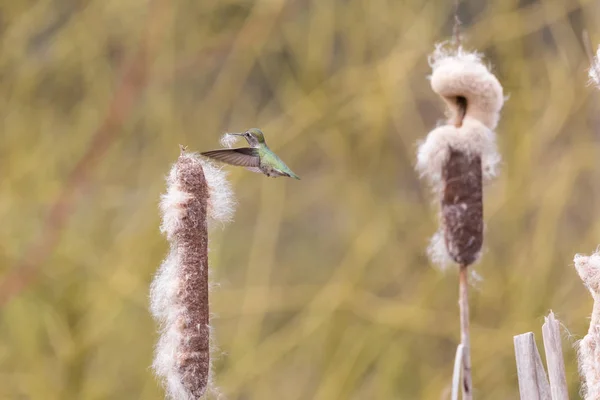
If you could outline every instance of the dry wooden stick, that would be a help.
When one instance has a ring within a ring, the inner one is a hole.
[[[458,400],[458,396],[460,384],[461,372],[463,363],[464,347],[461,343],[457,347],[454,366],[453,373],[452,385],[452,389],[451,400]]]
[[[520,396],[521,400],[552,400],[551,391],[535,341],[533,332],[529,332],[520,335],[514,336],[514,343],[518,377]]]
[[[545,318],[545,322],[542,327],[543,338],[548,372],[550,383],[552,398],[556,400],[568,400],[569,398],[561,341],[560,331],[558,322],[555,318],[552,310],[549,315]]]

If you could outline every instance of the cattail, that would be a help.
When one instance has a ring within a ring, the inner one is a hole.
[[[439,94],[448,106],[448,122],[430,132],[425,140],[419,147],[417,158],[417,168],[421,175],[427,177],[434,191],[441,199],[441,223],[440,230],[444,246],[440,246],[440,236],[434,236],[430,249],[430,257],[437,262],[450,259],[460,265],[469,265],[477,260],[483,241],[483,226],[482,185],[496,175],[500,160],[494,132],[504,100],[502,88],[495,76],[482,64],[480,55],[466,52],[460,48],[453,53],[439,44],[430,59],[432,68],[431,85],[434,91]]]
[[[427,177],[441,205],[439,231],[432,239],[429,250],[431,260],[443,267],[451,260],[460,266],[459,285],[459,305],[460,309],[463,376],[462,385],[464,399],[470,399],[472,395],[469,337],[469,327],[467,267],[479,259],[483,242],[483,184],[495,176],[500,159],[494,133],[504,100],[502,87],[496,78],[481,61],[480,54],[465,52],[460,46],[454,51],[445,49],[443,45],[438,45],[429,60],[433,71],[431,78],[432,89],[441,96],[447,106],[447,122],[430,132],[425,140],[419,147],[417,158],[417,168],[421,175]]]
[[[210,357],[211,344],[209,320],[208,247],[208,220],[226,221],[231,218],[233,211],[233,195],[224,172],[195,154],[189,153],[182,146],[180,157],[171,170],[167,180],[167,192],[162,197],[160,206],[162,213],[161,231],[165,234],[170,244],[170,252],[160,268],[151,286],[151,312],[161,325],[161,334],[156,350],[153,366],[158,376],[163,380],[168,397],[174,400],[188,400],[199,399],[207,390],[211,384]]]
[[[582,394],[586,400],[596,399],[600,399],[600,253],[597,252],[590,256],[576,255],[574,259],[574,264],[576,269],[584,284],[590,292],[594,301],[593,309],[589,329],[587,335],[579,342],[578,351],[579,370],[582,378]]]

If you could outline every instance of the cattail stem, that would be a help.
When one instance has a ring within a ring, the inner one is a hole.
[[[463,368],[462,373],[462,395],[463,400],[472,400],[472,383],[471,370],[470,347],[469,318],[468,287],[468,266],[461,264],[459,274],[459,301],[460,317],[461,339],[461,344],[463,348],[462,364]]]

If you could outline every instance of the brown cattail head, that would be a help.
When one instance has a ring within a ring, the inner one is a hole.
[[[170,253],[162,265],[151,287],[151,309],[154,316],[161,324],[161,333],[153,366],[157,374],[164,380],[168,396],[175,400],[186,400],[199,399],[206,391],[210,381],[210,348],[208,262],[208,220],[210,216],[225,218],[230,217],[232,212],[231,190],[221,171],[194,154],[186,153],[182,146],[180,157],[173,167],[167,180],[167,193],[162,197],[161,206],[163,216],[161,231],[166,234],[170,244]]]
[[[461,265],[469,265],[477,260],[483,241],[483,218],[481,157],[476,155],[469,155],[459,150],[451,149],[449,157],[443,169],[443,180],[445,184],[441,205],[441,211],[443,220],[444,238],[447,251],[454,262]]]
[[[451,52],[438,45],[430,60],[433,69],[431,84],[434,91],[440,95],[448,106],[448,120],[446,124],[438,127],[429,133],[425,141],[419,146],[417,168],[429,181],[441,204],[441,230],[433,237],[429,250],[430,256],[434,262],[443,266],[450,260],[465,266],[477,261],[483,242],[483,220],[482,185],[496,175],[500,158],[496,145],[495,129],[504,99],[502,89],[498,81],[481,62],[479,54],[466,52],[460,48]]]
[[[600,253],[597,252],[590,256],[580,255],[576,255],[574,259],[574,264],[576,269],[584,284],[590,292],[594,300],[593,310],[587,335],[579,342],[578,351],[579,370],[583,381],[582,392],[586,400],[596,399],[600,399]]]

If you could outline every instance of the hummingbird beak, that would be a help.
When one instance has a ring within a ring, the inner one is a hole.
[[[239,136],[244,136],[244,133],[230,133],[230,135]]]

